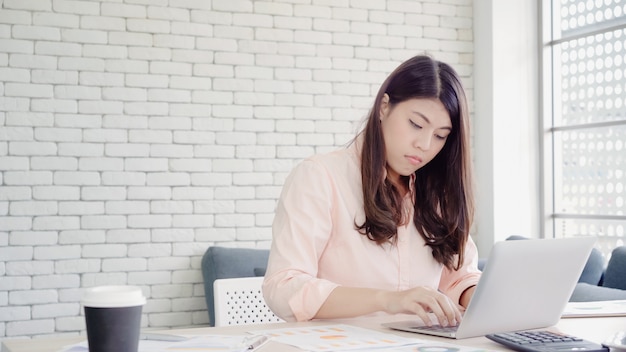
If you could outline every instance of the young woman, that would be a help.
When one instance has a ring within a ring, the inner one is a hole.
[[[416,56],[401,64],[380,87],[365,127],[347,148],[308,158],[296,166],[285,182],[277,207],[273,227],[273,239],[263,290],[265,300],[274,313],[288,321],[357,317],[363,315],[408,313],[416,315],[430,325],[429,312],[433,312],[441,325],[455,325],[461,320],[461,310],[468,304],[481,272],[477,269],[477,250],[469,234],[474,212],[467,100],[460,79],[450,66],[426,56]]]

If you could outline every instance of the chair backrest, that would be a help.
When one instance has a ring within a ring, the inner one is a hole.
[[[215,326],[214,291],[214,280],[219,279],[247,277],[264,276],[269,256],[269,249],[239,248],[212,246],[208,248],[203,256],[201,263],[204,285],[206,303],[208,308],[209,322],[211,326]]]
[[[247,277],[241,278],[218,279],[214,281],[215,326],[271,323],[276,322],[284,322],[274,314],[266,304],[262,295],[261,288],[263,277]]]

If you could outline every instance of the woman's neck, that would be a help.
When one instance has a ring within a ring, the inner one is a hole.
[[[387,177],[391,183],[395,186],[398,191],[402,196],[403,198],[408,193],[409,189],[408,182],[409,179],[410,178],[395,174],[397,175],[392,176],[389,172]]]

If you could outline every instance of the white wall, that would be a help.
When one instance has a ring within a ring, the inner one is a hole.
[[[294,0],[276,1],[212,0],[0,0],[0,337],[76,335],[85,329],[79,303],[81,288],[105,284],[141,285],[148,298],[143,321],[144,327],[175,327],[208,323],[199,261],[208,245],[268,247],[274,205],[284,178],[296,161],[313,153],[334,148],[351,138],[381,81],[401,60],[425,51],[452,64],[461,74],[473,97],[473,15],[472,0],[410,1],[358,0]]]
[[[482,257],[487,257],[494,242],[503,240],[510,235],[520,235],[533,238],[542,237],[540,199],[539,165],[540,156],[539,137],[540,133],[539,120],[539,32],[540,18],[538,8],[539,1],[517,0],[504,1],[496,0],[481,0],[474,3],[475,62],[474,69],[475,104],[474,115],[474,156],[476,169],[478,209],[476,219],[477,232],[474,238]]]

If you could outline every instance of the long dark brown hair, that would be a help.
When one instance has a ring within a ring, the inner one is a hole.
[[[380,88],[364,129],[361,170],[364,200],[365,220],[363,224],[355,224],[358,230],[376,243],[395,242],[397,237],[397,228],[403,223],[402,196],[399,191],[385,176],[386,160],[385,145],[380,122],[381,102],[385,93],[389,96],[390,110],[399,102],[415,98],[430,98],[439,99],[451,117],[452,129],[443,148],[433,160],[415,172],[415,201],[413,222],[429,247],[435,259],[449,269],[458,270],[464,261],[464,252],[474,214],[474,202],[470,147],[469,115],[465,93],[460,78],[452,67],[429,57],[420,55],[405,61],[390,74]]]

